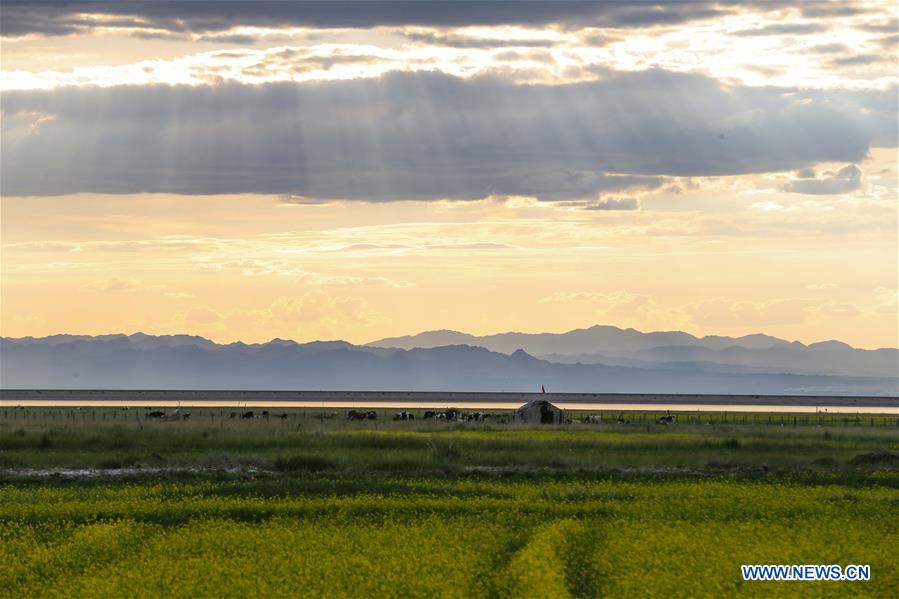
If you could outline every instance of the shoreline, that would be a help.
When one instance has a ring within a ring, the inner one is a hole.
[[[0,407],[119,407],[134,406],[175,407],[179,405],[201,407],[268,407],[351,408],[359,406],[377,408],[442,408],[454,405],[485,409],[513,409],[533,399],[545,399],[567,410],[607,410],[636,411],[640,410],[717,411],[751,412],[755,411],[798,412],[868,413],[899,414],[899,397],[863,396],[656,394],[604,393],[431,392],[393,391],[286,391],[234,390],[165,390],[1,389],[0,394]]]

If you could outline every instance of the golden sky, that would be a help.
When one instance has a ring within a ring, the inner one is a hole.
[[[836,338],[859,347],[897,347],[897,197],[895,5],[859,2],[843,15],[747,6],[626,28],[605,13],[585,22],[518,24],[369,23],[367,28],[307,27],[266,23],[174,33],[142,16],[134,28],[106,28],[102,14],[65,36],[42,30],[5,32],[3,40],[3,180],[0,184],[0,333],[7,337],[124,332],[199,334],[218,341],[345,339],[354,343],[444,327],[473,333],[561,331],[596,324],[730,336],[761,332],[805,343]]]

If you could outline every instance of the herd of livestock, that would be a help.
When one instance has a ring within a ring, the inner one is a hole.
[[[425,411],[421,417],[424,420],[454,421],[458,420],[465,421],[474,421],[501,420],[506,416],[479,412],[461,412],[455,409],[448,409],[440,411]],[[359,411],[361,410],[349,410],[347,413],[347,420],[377,420],[377,412],[373,410]],[[391,420],[398,421],[408,421],[415,420],[416,416],[413,412],[402,411],[394,414]]]
[[[486,421],[490,420],[501,421],[507,420],[507,416],[480,412],[463,412],[453,409],[447,409],[440,411],[425,411],[421,418],[425,420],[450,421]],[[178,408],[171,412],[156,410],[146,412],[145,418],[163,421],[181,421],[190,419],[191,413]],[[272,414],[267,409],[260,412],[252,411],[230,412],[229,418],[233,420],[249,420],[259,418],[265,419],[276,418],[283,420],[288,419],[288,413]],[[349,410],[346,415],[348,420],[377,420],[377,412],[373,410]],[[414,412],[402,411],[394,414],[392,420],[397,421],[410,421],[416,418]],[[323,418],[332,419],[337,417],[335,411],[319,415]]]
[[[438,411],[432,410],[425,411],[420,419],[438,421],[491,422],[505,423],[511,420],[511,414],[499,414],[480,412],[463,412],[453,408]],[[267,409],[260,412],[252,411],[230,411],[229,419],[236,420],[268,419],[273,418],[283,420],[288,420],[288,413],[272,414]],[[145,418],[163,421],[185,421],[190,419],[191,413],[178,408],[171,412],[166,412],[158,410],[149,411],[145,414]],[[620,415],[616,419],[592,414],[586,415],[576,420],[566,419],[566,423],[600,424],[611,422],[619,424],[629,424],[630,420]],[[346,412],[347,420],[358,421],[377,420],[378,413],[374,410],[354,410]],[[394,414],[391,420],[398,421],[412,421],[416,419],[414,412],[402,411]],[[676,416],[669,413],[657,419],[657,424],[669,425],[676,422]],[[337,419],[337,412],[329,412],[318,415],[323,419]]]

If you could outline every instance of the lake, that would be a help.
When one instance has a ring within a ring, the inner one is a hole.
[[[490,410],[514,409],[533,399],[544,398],[566,410],[587,411],[659,411],[799,413],[854,413],[899,415],[899,397],[814,396],[792,395],[726,395],[558,393],[469,392],[357,391],[281,391],[235,390],[0,390],[0,407],[183,407],[322,408],[354,408],[439,409],[453,406],[467,409]]]

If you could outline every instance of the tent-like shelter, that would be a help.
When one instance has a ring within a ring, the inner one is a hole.
[[[543,398],[539,398],[528,402],[523,405],[516,410],[516,420],[523,423],[536,424],[562,424],[565,420],[564,411]]]

